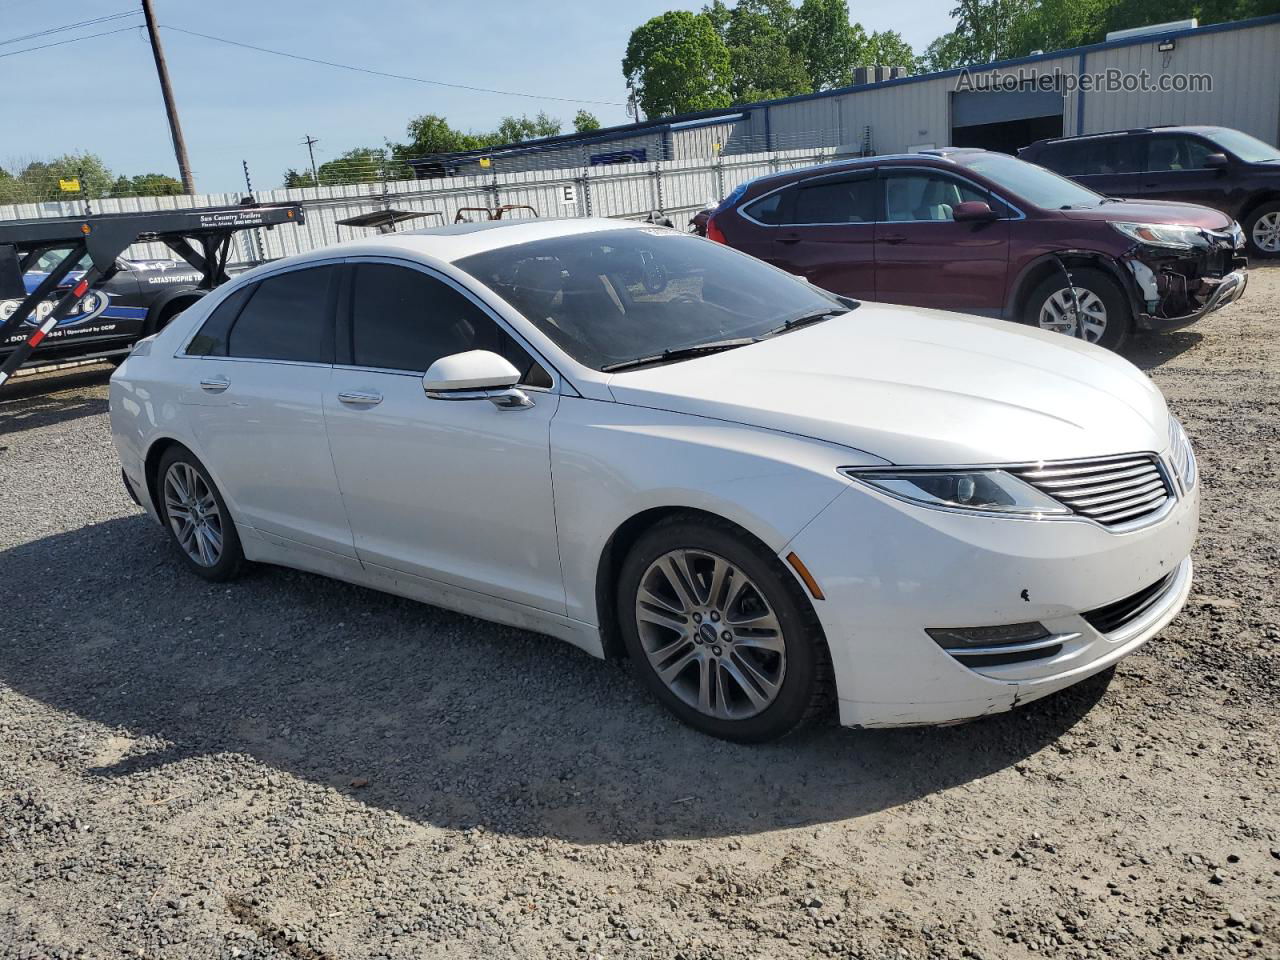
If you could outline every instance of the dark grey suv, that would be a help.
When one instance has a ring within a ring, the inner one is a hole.
[[[1019,150],[1019,157],[1073,179],[1104,195],[1122,198],[1170,200],[1203,204],[1223,211],[1242,224],[1251,257],[1280,257],[1280,150],[1239,130],[1210,126],[1166,126],[1039,141]]]

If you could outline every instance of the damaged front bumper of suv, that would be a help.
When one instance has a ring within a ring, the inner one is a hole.
[[[1141,243],[1135,245],[1121,260],[1133,281],[1131,290],[1136,324],[1139,329],[1150,331],[1167,331],[1184,327],[1239,299],[1246,289],[1248,277],[1243,234],[1237,225],[1230,231],[1202,231],[1192,245],[1178,248]]]

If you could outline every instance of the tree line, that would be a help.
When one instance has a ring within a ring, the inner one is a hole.
[[[113,174],[100,157],[90,153],[64,155],[53,159],[10,162],[0,166],[0,204],[34,203],[63,200],[179,195],[183,193],[182,183],[169,175],[157,173],[148,173],[131,176]],[[78,186],[78,190],[63,190],[63,184]]]

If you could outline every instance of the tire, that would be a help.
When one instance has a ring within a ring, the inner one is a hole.
[[[618,577],[617,596],[621,633],[632,664],[644,683],[674,715],[701,732],[730,741],[757,744],[782,737],[828,710],[833,690],[830,661],[822,629],[798,582],[766,548],[726,521],[686,516],[663,520],[640,536],[626,557]],[[683,594],[674,587],[672,561],[682,570]],[[710,596],[717,570],[723,572],[717,602]],[[668,670],[666,681],[658,672]]]
[[[240,571],[245,560],[238,534],[225,501],[202,464],[187,448],[175,444],[161,456],[156,476],[159,512],[171,539],[188,568],[206,580],[220,582],[233,579]],[[186,537],[179,531],[189,531]],[[183,521],[184,511],[188,519]]]
[[[1243,225],[1249,257],[1269,259],[1280,256],[1280,201],[1272,201],[1263,204],[1250,212]]]
[[[1086,340],[1113,351],[1119,351],[1127,341],[1133,326],[1132,310],[1127,297],[1116,281],[1101,269],[1093,267],[1068,267],[1080,307],[1093,320],[1087,320],[1085,326]],[[1022,320],[1027,324],[1076,336],[1076,322],[1071,316],[1073,308],[1066,280],[1058,270],[1036,285],[1027,299]],[[1061,322],[1051,325],[1053,317],[1062,317]],[[1101,320],[1101,329],[1096,326],[1096,320]]]

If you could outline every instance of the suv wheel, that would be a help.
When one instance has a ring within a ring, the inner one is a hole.
[[[203,466],[188,449],[174,445],[162,455],[158,469],[160,510],[167,529],[188,567],[199,576],[212,581],[225,581],[235,577],[245,559],[236,529],[224,500]]]
[[[618,585],[618,607],[623,638],[634,666],[656,697],[684,722],[709,735],[740,742],[763,742],[783,736],[826,709],[831,688],[830,664],[822,631],[797,582],[771,553],[726,523],[701,518],[679,517],[659,523],[639,538],[623,564]]]
[[[1119,350],[1127,340],[1132,326],[1132,313],[1124,293],[1111,277],[1098,268],[1082,267],[1070,270],[1072,282],[1070,287],[1059,271],[1051,274],[1034,288],[1025,307],[1024,322],[1048,330],[1079,338],[1112,350]]]
[[[1280,256],[1280,202],[1271,202],[1262,205],[1250,213],[1245,222],[1244,227],[1249,254],[1256,257],[1269,258]]]

